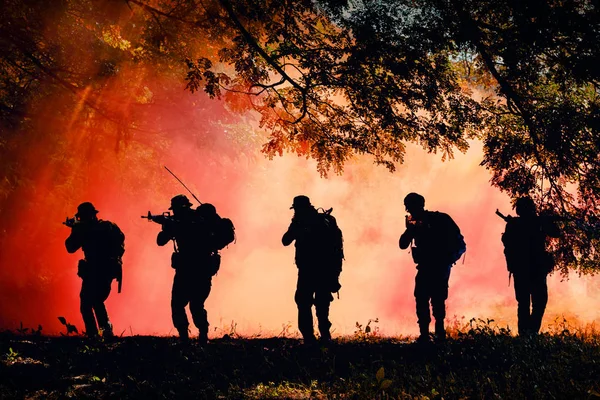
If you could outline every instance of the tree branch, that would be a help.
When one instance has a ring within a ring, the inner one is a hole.
[[[257,43],[255,39],[242,24],[235,14],[229,0],[218,0],[226,11],[231,20],[249,45],[272,67],[294,87],[301,92],[305,92],[308,88],[303,87],[290,77],[276,61],[271,58],[261,46]]]
[[[482,57],[487,67],[500,86],[501,89],[507,98],[507,103],[512,103],[516,107],[529,130],[530,136],[534,144],[533,150],[537,163],[541,166],[545,173],[551,186],[551,190],[554,190],[560,200],[562,208],[564,209],[564,199],[560,190],[557,186],[541,156],[537,147],[543,147],[540,142],[538,135],[537,128],[534,122],[531,114],[522,103],[522,100],[506,79],[504,79],[495,66],[495,63],[488,52],[483,40],[481,32],[475,22],[464,8],[460,5],[454,5],[461,21],[465,25],[467,30],[472,36],[473,43]]]

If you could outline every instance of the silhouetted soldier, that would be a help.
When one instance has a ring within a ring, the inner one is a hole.
[[[425,199],[417,193],[409,193],[404,200],[406,211],[410,213],[410,217],[406,216],[406,231],[400,236],[399,245],[401,249],[407,249],[414,240],[414,245],[411,250],[414,261],[417,265],[414,294],[416,301],[416,310],[420,332],[419,342],[429,341],[429,325],[431,320],[430,309],[430,300],[435,322],[435,335],[438,340],[444,340],[446,336],[444,321],[446,313],[445,302],[448,297],[448,283],[452,266],[466,250],[465,244],[459,228],[449,215],[439,212],[432,212],[424,209]]]
[[[96,210],[92,203],[84,202],[78,206],[74,219],[67,219],[65,224],[73,229],[65,242],[66,249],[69,253],[73,253],[82,248],[85,258],[79,261],[78,274],[82,279],[82,286],[80,294],[80,309],[84,322],[87,335],[91,337],[98,336],[98,325],[104,337],[113,337],[113,332],[104,303],[110,294],[112,280],[117,279],[119,283],[119,293],[122,279],[122,256],[124,252],[124,235],[115,223],[98,219]]]
[[[294,215],[287,231],[282,238],[283,245],[288,247],[295,239],[295,260],[298,270],[298,278],[295,299],[298,309],[298,325],[305,342],[309,344],[316,342],[313,327],[312,306],[315,305],[318,324],[321,340],[326,342],[331,340],[329,314],[330,304],[333,299],[332,293],[337,292],[341,287],[338,280],[342,265],[343,255],[342,236],[335,220],[330,214],[331,210],[321,213],[312,206],[308,197],[302,195],[294,197],[291,209],[294,209]]]
[[[560,237],[560,231],[554,222],[549,218],[537,215],[535,204],[531,198],[523,197],[516,200],[515,208],[519,217],[502,217],[507,221],[506,230],[502,236],[509,273],[514,274],[514,286],[516,298],[518,305],[518,327],[519,335],[538,333],[540,329],[548,298],[547,276],[554,266],[554,261],[552,255],[546,251],[546,237]]]
[[[210,293],[212,277],[218,269],[220,264],[220,258],[214,243],[215,231],[214,222],[218,217],[215,207],[208,203],[202,204],[196,211],[191,208],[192,204],[185,195],[178,195],[172,198],[170,209],[173,213],[173,217],[164,221],[161,232],[157,235],[157,245],[163,246],[173,239],[175,250],[172,255],[172,266],[176,271],[172,291],[171,306],[173,323],[183,341],[189,339],[188,328],[189,324],[185,309],[188,303],[194,324],[199,330],[199,342],[204,345],[208,339],[208,329],[209,325],[204,304]]]

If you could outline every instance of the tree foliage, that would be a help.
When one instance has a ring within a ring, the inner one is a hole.
[[[270,158],[287,150],[316,159],[320,173],[342,172],[344,163],[355,154],[368,154],[391,170],[403,160],[406,143],[414,143],[445,158],[468,149],[468,139],[481,139],[485,145],[482,165],[492,171],[492,184],[514,197],[530,194],[545,213],[559,217],[565,236],[552,244],[563,272],[569,266],[585,273],[598,269],[599,230],[600,160],[598,65],[599,16],[596,3],[585,0],[528,1],[420,0],[263,0],[106,0],[102,1],[64,0],[50,5],[40,1],[15,2],[0,22],[2,49],[0,77],[0,116],[5,127],[22,125],[33,98],[52,84],[79,96],[85,88],[92,88],[84,103],[107,119],[119,124],[121,108],[90,100],[102,90],[103,76],[119,74],[122,63],[144,63],[158,70],[181,74],[191,91],[203,90],[212,97],[224,97],[235,111],[256,110],[270,135],[262,150]],[[55,42],[48,39],[48,24],[89,38],[89,48],[71,48],[64,40]],[[77,64],[77,52],[90,51],[96,56],[90,64]],[[123,133],[133,128],[130,120]]]

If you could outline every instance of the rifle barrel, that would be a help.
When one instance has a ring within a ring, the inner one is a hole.
[[[505,221],[508,221],[509,217],[504,215],[505,214],[503,214],[497,209],[495,212],[496,216],[497,215]]]

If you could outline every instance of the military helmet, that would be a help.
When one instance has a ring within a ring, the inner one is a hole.
[[[404,199],[404,205],[407,207],[411,206],[420,208],[424,208],[425,204],[425,200],[424,197],[419,194],[412,192],[411,191]]]
[[[79,218],[83,216],[83,217],[92,215],[96,215],[99,211],[95,209],[94,205],[90,202],[85,202],[80,204],[77,208],[77,213],[74,215]]]
[[[304,195],[301,195],[294,197],[292,207],[291,205],[290,209],[299,209],[312,207],[309,197],[308,197]]]
[[[189,200],[185,195],[180,194],[175,196],[171,199],[171,207],[169,207],[169,210],[177,209],[182,208],[188,208],[192,206],[192,204]]]

